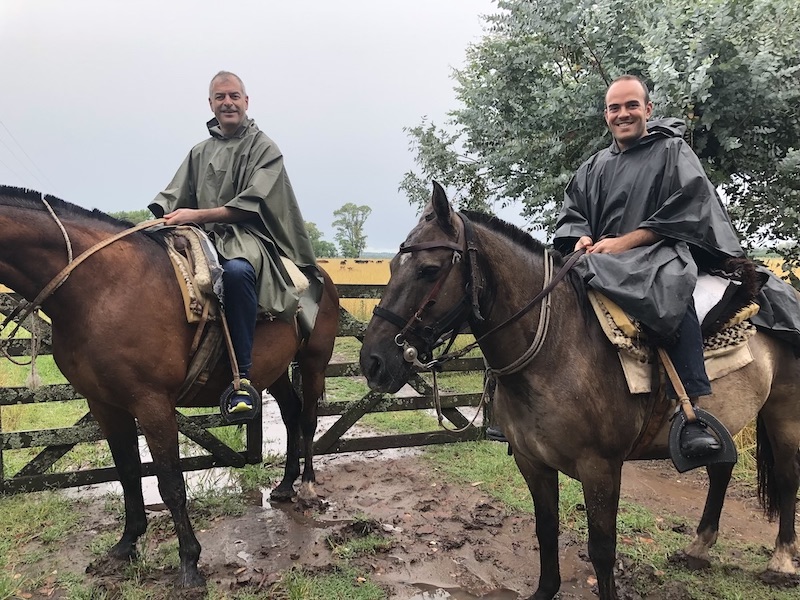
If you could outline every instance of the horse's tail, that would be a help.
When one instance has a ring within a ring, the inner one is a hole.
[[[773,451],[762,416],[758,414],[756,426],[756,452],[757,474],[757,490],[759,502],[766,516],[771,520],[775,519],[779,514],[780,506],[780,499],[774,471],[775,461]]]

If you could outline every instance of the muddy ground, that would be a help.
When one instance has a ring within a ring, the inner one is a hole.
[[[279,577],[280,572],[293,566],[324,570],[337,563],[326,540],[335,535],[340,540],[365,533],[353,523],[366,518],[375,530],[392,541],[390,550],[355,562],[394,599],[526,599],[534,590],[538,575],[538,557],[532,515],[508,514],[477,485],[443,483],[426,460],[412,454],[387,458],[379,452],[318,458],[318,492],[326,504],[323,512],[307,510],[295,503],[271,505],[265,495],[251,498],[244,516],[219,518],[197,533],[203,548],[200,564],[203,573],[221,589],[268,589]],[[623,496],[675,521],[674,514],[685,515],[685,520],[677,519],[676,529],[686,534],[687,543],[702,510],[705,490],[703,472],[677,475],[669,463],[628,463],[623,474]],[[89,570],[93,582],[111,592],[121,584],[119,574],[107,570],[88,550],[92,538],[105,531],[120,532],[121,525],[103,509],[102,498],[90,499],[82,526],[62,545],[64,550],[32,567],[42,573]],[[722,537],[771,547],[777,530],[757,511],[756,502],[747,488],[734,486],[723,515]],[[593,570],[586,555],[585,543],[569,535],[562,535],[560,550],[562,577],[561,599],[595,599]],[[171,537],[168,515],[163,509],[151,512],[156,537]],[[142,584],[167,591],[174,572],[157,572]],[[629,572],[627,565],[618,562],[618,575],[623,591],[628,587],[626,580],[648,574]],[[32,598],[65,597],[64,592],[46,585],[32,593]],[[659,598],[685,598],[685,589],[665,587],[659,593]]]

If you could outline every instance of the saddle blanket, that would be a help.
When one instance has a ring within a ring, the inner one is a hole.
[[[650,393],[655,370],[654,363],[656,359],[653,350],[646,342],[645,336],[640,327],[612,301],[598,292],[589,289],[589,300],[608,339],[618,350],[618,354],[630,393]],[[748,341],[756,332],[756,328],[747,320],[758,311],[758,304],[751,303],[738,311],[716,334],[704,339],[704,355],[706,371],[711,382],[743,367],[754,360]],[[713,280],[709,285],[698,285],[695,294],[695,302],[701,322],[708,322],[707,315],[716,312],[715,307],[729,297],[729,286]],[[709,294],[718,296],[715,300],[706,298]]]
[[[174,226],[174,231],[166,237],[168,253],[181,289],[187,321],[192,324],[201,321],[205,310],[208,320],[217,319],[218,301],[222,296],[222,270],[216,249],[204,230],[193,226]],[[309,280],[292,261],[285,257],[281,257],[282,263],[298,292],[301,293],[309,287]],[[259,315],[259,318],[268,317],[270,315]]]

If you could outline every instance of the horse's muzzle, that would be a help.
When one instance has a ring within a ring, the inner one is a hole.
[[[396,393],[406,382],[411,373],[411,364],[403,360],[401,352],[395,352],[396,356],[387,359],[382,353],[369,351],[366,347],[362,347],[360,358],[360,367],[367,380],[368,385],[371,390],[379,392]]]

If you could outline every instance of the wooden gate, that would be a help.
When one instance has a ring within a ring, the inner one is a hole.
[[[70,427],[21,431],[4,431],[2,417],[2,406],[71,400],[81,398],[69,384],[44,385],[35,390],[24,387],[0,387],[0,493],[14,493],[76,486],[118,480],[114,466],[54,473],[54,464],[78,444],[100,441],[104,437],[88,411]],[[432,388],[424,379],[417,375],[409,382],[415,393],[402,397],[371,392],[344,402],[320,402],[319,415],[340,417],[315,441],[315,455],[415,446],[484,439],[484,427],[471,425],[459,408],[479,406],[482,389],[463,394],[440,393],[442,412],[454,427],[465,428],[460,434],[441,430],[410,434],[347,438],[343,437],[362,416],[371,412],[422,410],[434,408]],[[202,455],[181,457],[182,470],[189,471],[228,466],[238,467],[261,462],[263,437],[261,422],[246,426],[245,451],[235,451],[207,430],[227,425],[219,414],[187,416],[176,410],[180,432],[208,453]],[[2,454],[13,449],[44,448],[18,472],[7,478]],[[39,314],[29,316],[23,325],[27,330],[36,329],[39,340],[38,354],[51,354],[51,337],[50,323]],[[384,285],[337,285],[341,298],[378,298]],[[366,325],[342,308],[338,336],[351,336],[362,341]],[[354,377],[361,375],[356,362],[331,362],[326,371],[326,377]],[[455,360],[445,366],[445,371],[484,371],[482,358]],[[13,339],[6,349],[12,357],[30,357],[32,350],[30,339]],[[19,303],[19,296],[13,293],[0,293],[0,312],[7,314]],[[149,462],[142,464],[144,476],[155,475],[153,464]],[[483,422],[488,422],[488,413],[485,407]],[[300,385],[293,368],[295,385]]]

